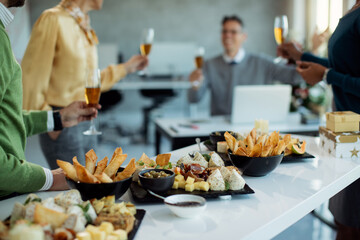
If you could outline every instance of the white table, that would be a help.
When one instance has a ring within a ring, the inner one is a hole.
[[[189,220],[177,218],[163,204],[145,205],[136,204],[137,208],[146,210],[146,214],[135,239],[205,239],[209,240],[216,239],[269,239],[275,236],[290,226],[338,192],[360,177],[360,159],[337,159],[329,156],[319,150],[319,139],[312,137],[299,137],[308,142],[307,151],[317,158],[301,161],[303,162],[284,163],[267,176],[263,177],[244,177],[248,185],[254,190],[255,194],[236,196],[229,200],[222,200],[218,199],[208,200],[207,210],[198,218]],[[0,217],[3,219],[9,215],[15,201],[24,201],[25,195],[0,202]],[[174,162],[188,152],[197,150],[195,145],[172,152],[171,162]],[[57,193],[40,193],[40,197],[53,196]],[[130,200],[128,193],[121,198],[125,200]]]
[[[216,117],[211,117],[201,120],[186,118],[159,118],[155,120],[155,150],[156,154],[160,154],[160,145],[162,136],[166,137],[171,143],[171,150],[177,149],[182,147],[191,145],[196,142],[194,140],[197,136],[203,141],[209,138],[209,134],[214,131],[222,131],[249,132],[254,127],[254,123],[242,124],[233,124],[230,122],[228,117],[222,116],[214,116]],[[318,135],[319,124],[302,124],[300,114],[298,113],[290,113],[287,119],[282,123],[269,123],[269,131],[277,131],[289,133],[312,135]],[[185,124],[192,124],[199,128],[197,129],[182,127]]]

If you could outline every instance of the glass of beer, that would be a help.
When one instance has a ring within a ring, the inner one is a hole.
[[[148,28],[143,30],[141,39],[140,50],[142,56],[148,56],[150,53],[154,38],[154,29],[152,28]],[[140,73],[143,74],[147,74],[147,70],[146,68]]]
[[[274,26],[274,35],[277,45],[279,45],[285,42],[288,32],[288,19],[286,15],[280,15],[275,17]],[[275,62],[280,62],[285,59],[279,57],[275,59]]]
[[[86,73],[85,86],[85,95],[86,103],[87,103],[89,107],[93,107],[97,105],[99,102],[101,90],[100,89],[101,86],[100,71],[99,69],[93,69],[95,70],[91,70]],[[92,119],[90,124],[90,128],[86,131],[82,133],[85,135],[101,135],[102,133],[96,129],[94,119]]]

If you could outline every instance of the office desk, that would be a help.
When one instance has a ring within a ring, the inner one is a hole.
[[[175,89],[184,90],[188,89],[191,87],[191,83],[185,79],[181,78],[167,78],[163,79],[155,78],[142,78],[134,76],[132,77],[128,77],[120,81],[114,85],[112,89],[115,90],[141,90],[164,89],[172,89],[177,90]]]
[[[307,140],[307,151],[317,158],[294,162],[283,163],[271,173],[263,177],[244,177],[247,183],[255,192],[254,194],[235,196],[230,200],[213,199],[207,201],[207,208],[202,215],[194,219],[183,219],[175,217],[164,204],[136,204],[137,208],[146,210],[146,215],[134,239],[140,240],[145,239],[170,239],[174,240],[195,239],[217,240],[222,239],[252,239],[269,239],[275,236],[290,226],[337,193],[360,177],[360,159],[338,159],[327,155],[319,149],[319,138],[301,136],[301,140]],[[24,202],[26,196],[20,196],[15,198],[6,200],[0,202],[0,216],[2,220],[10,214],[13,206],[16,201]],[[172,152],[171,161],[175,162],[184,155],[197,149],[197,146],[194,145]],[[45,192],[38,194],[42,197],[54,196],[60,192]],[[130,201],[131,197],[129,191],[120,199]]]
[[[196,121],[188,118],[179,118],[175,119],[159,118],[155,120],[155,147],[156,155],[160,153],[161,136],[165,136],[171,143],[171,150],[179,149],[179,148],[191,145],[195,143],[195,138],[199,138],[203,141],[208,139],[211,132],[216,131],[222,131],[249,132],[254,127],[254,123],[244,124],[231,124],[227,117],[219,116],[215,116],[196,123]],[[290,113],[288,119],[283,123],[269,123],[269,131],[279,131],[282,133],[288,133],[304,135],[317,136],[319,125],[317,124],[301,124],[300,119],[300,114],[296,113]],[[180,126],[184,124],[192,124],[199,128],[197,129],[182,127]]]

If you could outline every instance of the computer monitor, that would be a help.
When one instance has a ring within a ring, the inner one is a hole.
[[[240,123],[253,123],[257,119],[262,119],[267,120],[270,122],[282,122],[286,121],[289,112],[291,99],[291,86],[289,85],[243,85],[234,87],[232,107],[231,122],[235,124]]]
[[[195,64],[194,60],[195,56],[196,44],[191,42],[155,42],[152,47],[151,51],[149,55],[149,65],[147,69],[148,75],[153,77],[158,76],[158,77],[165,76],[173,76],[186,75],[195,69]]]

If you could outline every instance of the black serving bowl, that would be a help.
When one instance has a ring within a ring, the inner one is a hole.
[[[236,155],[231,152],[228,153],[228,154],[231,161],[234,166],[235,166],[246,175],[250,176],[254,176],[258,177],[267,175],[269,173],[275,169],[281,162],[283,158],[284,154],[274,156],[266,157],[252,157],[242,156]]]
[[[103,197],[111,195],[115,195],[115,199],[117,199],[121,197],[128,189],[129,188],[132,181],[132,177],[130,177],[117,182],[109,183],[88,183],[76,182],[70,179],[66,178],[67,182],[67,183],[71,189],[77,189],[80,193],[83,201],[89,200],[94,198],[99,199]],[[124,168],[119,168],[118,172],[120,172],[124,170]]]
[[[211,132],[209,136],[210,138],[211,143],[216,146],[217,144],[217,142],[225,141],[225,139],[224,135],[226,131],[213,131],[215,132]],[[232,135],[236,138],[237,137],[233,135],[235,134],[230,134]],[[234,131],[228,131],[230,133]],[[215,134],[218,133],[220,134]]]
[[[142,171],[138,174],[140,182],[143,188],[148,189],[154,192],[161,193],[166,192],[172,188],[175,178],[175,174],[173,171],[164,169],[147,169]],[[163,171],[168,174],[170,174],[171,175],[167,177],[155,178],[148,178],[144,177],[144,174],[150,171],[154,171],[158,172]]]

